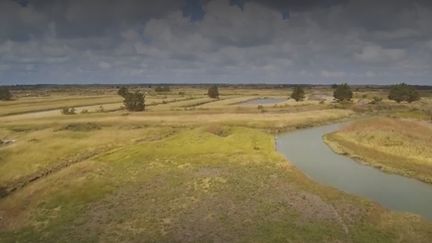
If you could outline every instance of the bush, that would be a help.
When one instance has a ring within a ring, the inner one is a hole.
[[[101,105],[97,108],[96,112],[102,112],[100,113],[105,112],[105,110],[103,106]]]
[[[71,115],[76,114],[76,111],[74,107],[63,107],[61,111],[62,114],[67,115]]]
[[[374,96],[371,102],[369,103],[372,104],[376,104],[380,103],[383,99],[380,97]]]
[[[219,98],[219,94],[218,87],[216,86],[211,86],[208,90],[208,96],[211,98]]]
[[[338,85],[334,91],[333,97],[334,95],[334,97],[338,102],[349,101],[352,99],[353,95],[353,93],[349,85],[345,83],[344,84]]]
[[[401,101],[406,101],[410,103],[414,101],[420,100],[420,96],[418,92],[413,87],[403,83],[400,84],[396,85],[391,88],[389,93],[388,98],[397,102],[398,103],[403,102]]]
[[[305,93],[302,87],[296,86],[296,88],[295,86],[291,95],[291,98],[295,100],[297,101],[295,102],[298,102],[304,100],[305,96]]]
[[[129,91],[128,90],[127,88],[123,86],[124,87],[122,87],[118,90],[117,94],[123,97],[125,97]]]
[[[2,100],[7,101],[12,99],[12,95],[8,88],[4,87],[0,87],[0,100]]]
[[[157,92],[168,92],[170,91],[170,87],[168,86],[159,86],[154,89],[156,93]]]
[[[89,123],[77,123],[69,124],[59,129],[60,131],[65,130],[70,131],[83,132],[95,130],[100,130],[101,128],[102,127],[98,124],[94,123],[87,122]]]

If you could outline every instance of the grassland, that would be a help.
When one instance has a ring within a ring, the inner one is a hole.
[[[151,105],[145,113],[131,113],[114,108],[96,112],[98,104],[94,104],[90,112],[63,116],[57,109],[50,113],[31,112],[19,115],[0,116],[0,138],[16,140],[13,144],[0,146],[0,186],[3,194],[0,200],[0,242],[206,242],[210,241],[241,242],[429,242],[432,237],[432,224],[419,216],[392,212],[370,201],[317,184],[305,176],[288,162],[275,149],[274,132],[302,128],[360,115],[349,108],[338,108],[333,105],[315,100],[292,104],[268,105],[263,109],[238,103],[256,97],[284,97],[290,89],[242,89],[225,87],[220,100],[207,99],[203,88],[173,88],[170,92],[159,94],[149,92],[147,99]],[[100,91],[95,90],[85,94],[113,95],[114,90]],[[51,97],[53,103],[64,106],[62,102]],[[68,97],[81,91],[62,94]],[[51,99],[46,97],[35,97],[35,99]]]
[[[409,119],[391,118],[374,118],[356,122],[335,133],[327,135],[328,144],[337,152],[346,154],[359,159],[365,163],[386,171],[412,177],[432,184],[432,124],[428,122]]]
[[[14,101],[4,102],[0,102],[0,116],[19,114],[32,112],[52,110],[61,109],[62,107],[69,106],[71,107],[76,106],[85,106],[100,105],[114,103],[120,103],[121,99],[117,96],[87,96],[79,97],[81,96],[51,97],[36,98],[34,97],[30,98],[26,98]]]

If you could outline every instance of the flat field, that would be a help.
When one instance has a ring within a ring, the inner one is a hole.
[[[386,171],[412,177],[432,184],[432,123],[425,121],[420,121],[411,119],[389,118],[373,118],[355,122],[335,133],[327,135],[327,141],[335,150],[359,158],[366,163]]]
[[[147,92],[148,111],[134,113],[119,109],[95,109],[106,102],[89,103],[78,100],[77,106],[95,106],[87,112],[64,116],[57,108],[48,113],[42,106],[21,114],[4,113],[0,118],[0,139],[15,141],[0,147],[0,242],[201,242],[205,241],[246,242],[429,242],[432,237],[432,223],[416,215],[392,212],[371,201],[318,184],[304,175],[275,150],[274,132],[296,129],[366,115],[350,107],[340,107],[328,101],[309,100],[294,104],[272,105],[261,107],[240,105],[242,101],[258,97],[289,97],[290,89],[255,89],[225,87],[220,90],[221,100],[206,98],[206,88],[194,87],[172,88],[166,93]],[[114,90],[96,90],[90,92],[64,91],[63,96],[69,96],[96,94],[121,103]],[[45,100],[43,107],[61,107],[71,104],[58,98],[58,94],[54,97],[33,98]],[[17,106],[21,98],[16,101],[0,103],[0,115],[3,107]],[[406,110],[398,108],[392,114]],[[322,90],[323,96],[331,90]]]

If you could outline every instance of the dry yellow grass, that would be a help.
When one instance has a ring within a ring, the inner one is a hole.
[[[165,104],[161,104],[154,107],[149,107],[149,110],[159,110],[157,111],[164,110],[169,110],[177,108],[185,108],[197,106],[206,103],[217,101],[217,99],[213,99],[205,96],[200,97],[199,96],[195,97],[191,97],[183,100],[176,101],[178,102],[173,102]]]
[[[42,126],[48,124],[67,124],[73,122],[78,122],[82,123],[89,122],[96,122],[106,124],[127,124],[129,123],[155,125],[178,126],[186,126],[216,123],[262,128],[270,127],[273,128],[280,128],[300,126],[306,126],[347,117],[353,114],[351,110],[331,109],[317,110],[294,112],[276,112],[254,113],[209,113],[193,112],[161,113],[155,112],[133,113],[125,113],[121,112],[109,113],[80,114],[69,116],[43,117],[24,117],[21,119],[16,119],[12,120],[7,117],[0,118],[4,126],[15,126],[38,125]]]
[[[227,108],[226,106],[232,105],[247,101],[253,99],[259,98],[259,96],[247,96],[235,97],[236,96],[220,100],[213,102],[204,104],[199,106],[199,108],[207,109],[222,108]]]
[[[25,177],[45,170],[62,163],[72,160],[81,160],[89,156],[93,156],[98,153],[103,152],[107,149],[111,149],[133,143],[137,138],[154,136],[155,137],[163,136],[165,131],[170,131],[168,128],[164,130],[151,128],[138,128],[132,129],[128,127],[123,128],[118,126],[114,127],[110,126],[101,126],[95,123],[81,123],[71,122],[64,125],[56,125],[52,124],[49,128],[40,130],[38,128],[34,128],[27,131],[16,128],[16,132],[0,130],[0,137],[5,137],[16,140],[14,144],[7,146],[0,147],[0,172],[0,187],[10,184]]]
[[[413,177],[428,182],[432,183],[432,124],[424,121],[384,118],[375,118],[356,122],[335,133],[328,135],[327,138],[330,143],[335,149],[360,158],[365,162],[387,171]]]
[[[46,98],[25,98],[15,101],[4,102],[0,102],[0,116],[24,113],[31,112],[44,111],[58,109],[67,106],[71,107],[86,106],[106,104],[121,102],[121,98],[117,95],[113,95],[111,96],[65,96],[53,98],[54,97]]]

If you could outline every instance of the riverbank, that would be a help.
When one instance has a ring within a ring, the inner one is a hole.
[[[404,119],[380,118],[372,118],[370,119],[356,121],[336,132],[325,135],[324,140],[336,153],[348,156],[359,162],[376,168],[386,172],[414,178],[427,183],[432,183],[432,150],[429,148],[432,143],[432,125],[424,121],[420,121]]]
[[[0,239],[5,242],[45,242],[50,239],[57,241],[138,241],[144,239],[150,241],[249,241],[272,242],[279,241],[312,242],[334,241],[345,242],[392,242],[399,240],[410,242],[427,242],[432,236],[432,223],[418,216],[393,212],[367,200],[315,183],[285,160],[275,149],[273,135],[258,129],[230,126],[201,126],[194,128],[178,128],[175,133],[167,137],[153,138],[160,128],[153,127],[154,133],[141,135],[140,141],[75,164],[23,188],[0,201],[1,222]],[[74,132],[83,135],[92,131]]]

